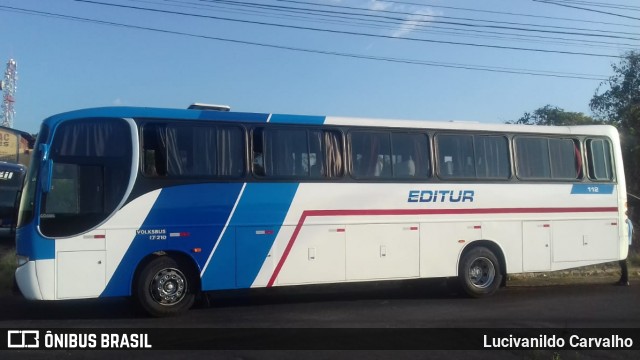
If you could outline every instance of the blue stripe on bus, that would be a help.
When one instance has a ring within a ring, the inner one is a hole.
[[[200,111],[199,119],[204,120],[234,121],[251,122],[266,122],[270,114],[254,113],[241,113],[231,112],[209,111]]]
[[[55,240],[51,239],[47,239],[43,237],[37,232],[36,227],[31,224],[31,225],[21,227],[16,230],[16,236],[18,240],[16,242],[16,251],[18,255],[28,256],[30,260],[40,260],[55,259]]]
[[[253,284],[279,232],[290,207],[298,187],[296,183],[248,183],[225,232],[202,278],[202,290],[209,290],[240,288],[248,288]]]
[[[197,184],[172,187],[163,189],[157,199],[101,296],[122,296],[130,294],[133,276],[137,266],[144,257],[158,251],[174,251],[189,255],[197,264],[199,268],[203,268],[229,216],[242,188],[242,183],[223,183],[219,184]],[[200,253],[192,250],[197,248],[201,249]]]
[[[44,120],[44,123],[52,129],[64,121],[81,118],[128,118],[167,119],[178,121],[197,120],[211,120],[249,122],[266,122],[270,114],[214,111],[207,111],[180,109],[145,108],[135,107],[106,107],[104,108],[97,108],[77,110],[52,116]]]
[[[316,125],[320,125],[324,124],[326,117],[322,116],[312,116],[296,115],[276,114],[272,114],[270,119],[270,123],[284,123],[297,124]]]
[[[49,127],[54,128],[61,122],[72,119],[83,118],[144,118],[180,120],[209,120],[249,122],[259,123],[266,122],[269,117],[271,117],[270,122],[275,123],[283,123],[313,125],[320,125],[324,124],[326,117],[322,116],[295,115],[283,114],[272,114],[212,111],[177,109],[146,108],[126,107],[107,107],[105,108],[96,108],[79,110],[58,114],[43,120]]]
[[[608,195],[613,193],[614,188],[614,184],[574,184],[572,187],[571,194],[579,194],[600,195]]]

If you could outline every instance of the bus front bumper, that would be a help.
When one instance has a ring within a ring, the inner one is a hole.
[[[20,291],[26,299],[33,300],[42,300],[44,299],[41,293],[38,281],[35,261],[28,261],[28,262],[17,268],[15,274],[15,278],[18,285]]]

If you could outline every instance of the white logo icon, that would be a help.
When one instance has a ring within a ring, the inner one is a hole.
[[[39,330],[8,330],[8,348],[39,348]]]

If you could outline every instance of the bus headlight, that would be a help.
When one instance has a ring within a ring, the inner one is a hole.
[[[27,256],[18,255],[16,256],[17,266],[20,267],[24,265],[29,262],[29,257]]]

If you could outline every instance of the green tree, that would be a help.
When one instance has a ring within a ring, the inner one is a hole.
[[[617,64],[612,64],[614,75],[610,77],[606,82],[601,83],[590,102],[590,107],[596,117],[611,124],[616,126],[621,130],[628,131],[631,136],[638,137],[640,134],[640,52],[631,51],[625,54],[622,60]]]
[[[584,125],[601,124],[602,120],[598,120],[579,112],[568,112],[561,108],[551,105],[547,105],[536,110],[531,113],[527,112],[518,120],[506,122],[512,124],[539,125],[555,125],[559,126],[568,125]]]
[[[640,194],[640,155],[640,52],[632,52],[626,53],[619,63],[611,65],[614,73],[607,81],[601,83],[590,102],[590,107],[597,118],[617,127],[621,134],[621,138],[628,192],[636,195]]]

